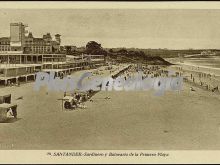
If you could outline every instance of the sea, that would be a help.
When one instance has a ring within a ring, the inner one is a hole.
[[[212,56],[213,57],[205,58],[186,58],[182,60],[184,61],[182,62],[187,63],[195,65],[202,66],[200,67],[204,66],[212,68],[220,68],[220,57]]]
[[[216,56],[202,57],[201,56],[199,57],[182,58],[168,58],[164,59],[174,64],[183,65],[187,65],[197,67],[201,68],[200,69],[200,71],[207,71],[209,72],[217,75],[220,76],[220,56]]]

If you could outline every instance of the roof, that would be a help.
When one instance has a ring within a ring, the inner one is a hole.
[[[51,39],[52,38],[50,34],[50,33],[45,34],[47,35],[43,35],[44,40],[45,39],[47,38]]]
[[[36,42],[36,41],[39,42],[44,42],[44,39],[42,38],[33,38],[33,41]]]
[[[7,109],[12,108],[16,106],[17,106],[17,104],[13,104],[3,103],[4,104],[0,104],[0,108],[3,109],[3,108]]]
[[[29,38],[33,38],[33,36],[32,32],[29,32],[28,37]]]

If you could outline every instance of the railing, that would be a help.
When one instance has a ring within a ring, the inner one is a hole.
[[[23,54],[23,51],[0,51],[0,54]]]

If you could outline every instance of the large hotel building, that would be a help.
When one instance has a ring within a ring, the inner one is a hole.
[[[4,37],[0,38],[0,85],[7,85],[9,81],[15,83],[22,81],[34,80],[37,72],[41,71],[50,72],[51,70],[56,71],[57,75],[62,74],[68,74],[75,70],[79,70],[91,65],[93,61],[97,61],[98,60],[89,58],[88,59],[88,55],[82,55],[82,57],[74,58],[72,57],[68,58],[66,54],[60,54],[61,34],[56,34],[53,38],[50,33],[47,33],[40,38],[36,38],[31,32],[26,31],[27,24],[19,23],[10,23],[10,37]],[[103,62],[103,56],[99,56],[100,60],[99,61]]]

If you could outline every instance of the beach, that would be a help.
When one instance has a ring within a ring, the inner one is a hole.
[[[92,97],[93,102],[89,101],[85,103],[87,109],[78,109],[71,111],[63,111],[61,102],[59,99],[63,97],[63,92],[51,92],[47,93],[44,87],[39,92],[33,91],[33,82],[31,83],[23,84],[19,87],[14,86],[10,87],[1,88],[0,94],[12,94],[12,102],[18,104],[18,119],[10,123],[0,123],[0,149],[35,149],[54,150],[58,149],[81,150],[106,150],[124,150],[128,149],[165,150],[216,150],[220,148],[220,110],[220,98],[218,94],[204,90],[194,85],[195,92],[190,90],[191,84],[184,82],[182,91],[165,91],[164,95],[160,96],[155,96],[155,90],[145,91],[101,91]],[[74,74],[80,74],[86,71],[79,71]],[[16,98],[23,96],[23,99],[16,100]],[[104,99],[107,97],[111,99]]]

